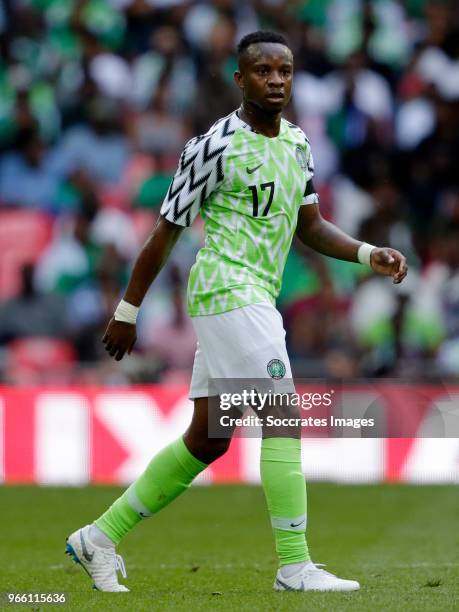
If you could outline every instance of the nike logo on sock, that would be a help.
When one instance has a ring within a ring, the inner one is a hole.
[[[304,519],[299,522],[299,523],[296,524],[292,523],[294,522],[290,523],[290,527],[295,528],[302,524],[303,523],[305,519]]]
[[[80,530],[80,540],[82,548],[84,558],[89,562],[93,561],[94,552],[90,554],[87,549],[83,536],[82,532]]]
[[[248,174],[252,174],[253,173],[263,165],[263,163],[260,163],[259,165],[251,169],[250,170],[247,166],[246,169],[246,170]]]

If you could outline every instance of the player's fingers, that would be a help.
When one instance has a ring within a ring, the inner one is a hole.
[[[406,276],[408,271],[408,267],[406,263],[407,262],[403,262],[403,263],[399,271],[399,274],[403,277],[405,277]]]
[[[113,342],[109,339],[108,339],[105,344],[105,350],[109,353],[113,346]]]
[[[408,270],[408,267],[406,263],[406,259],[403,257],[401,257],[398,267],[397,271],[393,276],[394,282],[399,283],[404,279],[406,275]]]
[[[118,350],[118,348],[115,344],[114,347],[113,345],[109,351],[110,356],[114,357]]]
[[[404,256],[400,255],[397,259],[397,269],[398,273],[402,273],[404,268],[406,267],[406,259]]]
[[[394,283],[398,284],[399,283],[405,278],[407,274],[408,269],[405,265],[405,268],[399,273],[398,273],[393,277]]]
[[[124,349],[119,349],[116,354],[115,356],[115,360],[118,361],[120,361],[123,357],[125,352]]]
[[[389,251],[385,250],[380,253],[381,261],[381,263],[386,264],[393,264],[395,260],[393,256]]]

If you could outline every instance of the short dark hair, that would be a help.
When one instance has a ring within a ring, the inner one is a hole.
[[[270,31],[260,30],[248,34],[243,37],[239,42],[237,48],[237,55],[239,60],[241,56],[250,45],[260,43],[278,43],[289,47],[287,40],[282,34],[276,32]]]

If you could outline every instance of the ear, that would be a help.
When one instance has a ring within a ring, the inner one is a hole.
[[[242,92],[243,88],[244,90],[243,76],[241,72],[239,71],[235,71],[234,76],[234,78],[233,76],[235,82]]]

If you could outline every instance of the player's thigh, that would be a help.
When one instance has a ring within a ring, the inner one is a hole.
[[[285,331],[280,313],[269,303],[261,303],[246,306],[221,314],[202,317],[196,317],[192,319],[199,343],[207,363],[209,379],[270,379],[276,382],[292,379],[291,369],[285,342]]]
[[[263,427],[263,437],[298,437],[299,427],[291,420],[299,416],[297,407],[290,400],[295,391],[285,341],[285,331],[280,313],[269,302],[246,306],[220,315],[192,318],[202,352],[205,357],[209,379],[210,395],[226,395],[225,402],[230,401],[233,394],[256,389],[258,393],[270,393],[282,395],[279,399],[264,404],[261,412],[256,411],[265,421],[269,417],[274,427]],[[214,418],[218,420],[221,415],[216,402],[211,400],[207,420],[209,426],[215,425],[215,431],[219,431],[218,424],[210,421]],[[240,417],[248,405],[244,404],[238,408],[232,408],[225,416]]]
[[[207,398],[209,393],[208,384],[210,374],[206,357],[198,339],[194,360],[191,381],[189,394],[189,398],[192,400],[199,398]]]
[[[184,436],[185,442],[190,451],[197,456],[204,450],[216,455],[223,454],[227,449],[234,431],[234,427],[225,428],[223,438],[211,434],[216,431],[215,425],[211,422],[211,418],[217,418],[218,415],[209,412],[209,406],[216,404],[209,401],[208,392],[208,385],[209,375],[208,364],[201,346],[198,341],[195,355],[189,396],[194,402],[194,408],[191,422]]]

